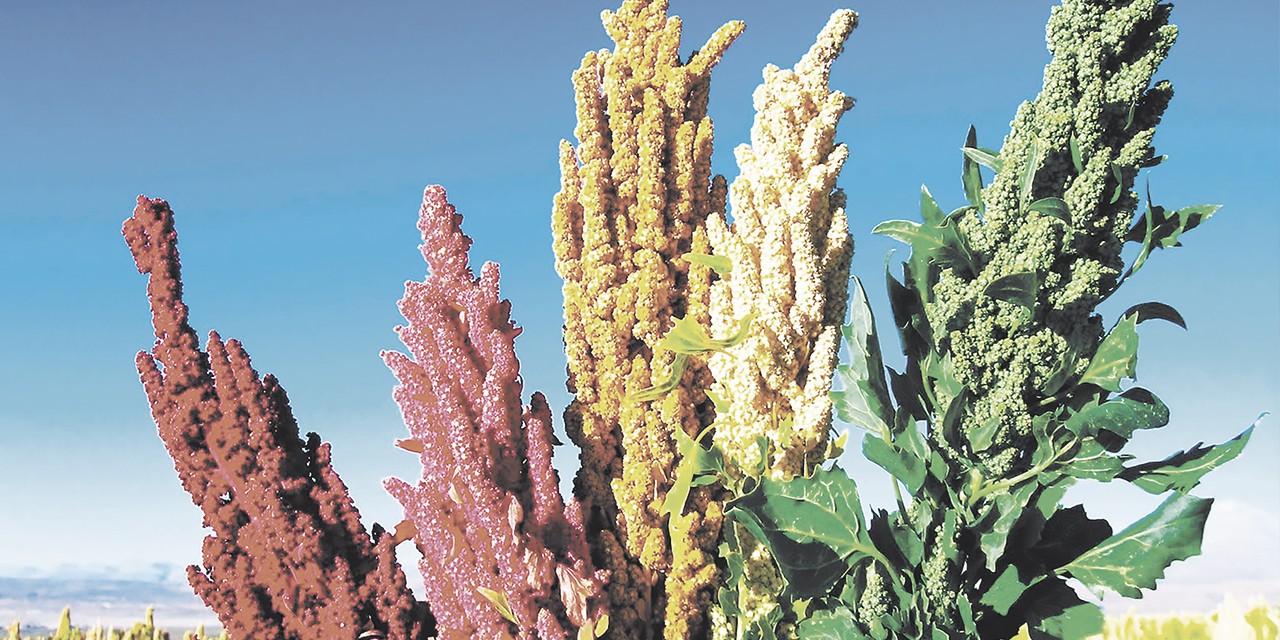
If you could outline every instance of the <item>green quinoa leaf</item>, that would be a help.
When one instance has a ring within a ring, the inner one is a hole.
[[[1116,456],[1110,455],[1105,447],[1094,439],[1089,439],[1081,445],[1080,450],[1068,464],[1063,467],[1061,471],[1073,477],[1107,482],[1115,478],[1123,469],[1123,463],[1134,456]]]
[[[1068,419],[1064,426],[1074,434],[1083,437],[1092,437],[1105,430],[1127,440],[1132,436],[1133,431],[1140,429],[1151,429],[1165,426],[1169,420],[1169,411],[1166,405],[1147,390],[1135,387],[1112,399],[1097,405],[1086,406]]]
[[[866,458],[878,465],[903,483],[913,495],[920,489],[924,482],[927,471],[926,463],[912,452],[888,442],[881,438],[868,433],[863,440],[863,453]]]
[[[962,180],[966,196],[969,202],[980,211],[985,211],[981,198],[982,182],[979,163],[973,159],[966,150],[962,166]],[[970,125],[963,148],[972,149],[977,149],[977,138],[975,126]]]
[[[1137,318],[1135,314],[1121,319],[1102,342],[1081,379],[1081,384],[1090,383],[1111,391],[1120,391],[1120,379],[1133,377],[1136,369],[1138,338],[1136,331]]]
[[[1157,579],[1164,577],[1164,571],[1174,560],[1183,560],[1199,554],[1204,525],[1213,500],[1176,492],[1153,512],[1093,548],[1062,568],[1064,572],[1081,581],[1100,597],[1105,588],[1129,598],[1142,598],[1141,589],[1155,589]]]
[[[1077,175],[1078,175],[1084,172],[1084,165],[1078,138],[1074,135],[1069,138],[1069,145],[1073,166]]]
[[[1039,287],[1038,278],[1034,272],[1012,274],[999,278],[991,282],[984,290],[984,294],[995,299],[1014,303],[1034,312]]]
[[[767,548],[777,564],[787,585],[787,593],[795,598],[823,597],[852,565],[866,556],[881,557],[869,537],[855,483],[838,465],[828,469],[818,468],[811,477],[797,477],[789,481],[776,481],[766,476],[750,491],[726,504],[725,513],[743,524]]]
[[[982,520],[981,533],[979,537],[979,545],[986,559],[986,568],[993,573],[1004,555],[1010,533],[1021,518],[1029,502],[1039,487],[1037,483],[1031,482],[1018,486],[1015,490],[998,493],[991,502],[992,508]]]
[[[1068,205],[1062,198],[1051,197],[1040,199],[1029,205],[1028,210],[1036,212],[1056,218],[1068,225],[1071,225],[1071,217]]]
[[[925,224],[936,226],[941,225],[945,220],[946,216],[933,197],[926,186],[922,185],[921,190],[921,210],[922,218]]]
[[[1153,203],[1148,185],[1147,194],[1147,207],[1144,213],[1135,217],[1135,222],[1125,236],[1125,240],[1131,242],[1141,242],[1142,247],[1138,255],[1123,277],[1122,281],[1138,271],[1155,248],[1163,249],[1181,245],[1178,238],[1181,234],[1198,226],[1213,215],[1222,205],[1197,205],[1183,208],[1170,213],[1160,206]]]
[[[1003,162],[999,159],[998,152],[990,149],[978,147],[963,147],[962,150],[967,158],[980,165],[988,167],[997,172],[1001,170],[1003,166]]]
[[[729,273],[733,270],[732,260],[727,256],[693,253],[686,253],[681,257],[686,261],[692,264],[697,264],[710,267],[715,273],[723,275]]]
[[[677,467],[676,477],[659,511],[659,515],[671,514],[682,515],[692,487],[712,484],[720,479],[725,473],[723,455],[718,447],[705,448],[681,430],[677,428],[674,432],[680,454],[680,461]]]
[[[797,633],[800,640],[869,640],[870,636],[863,634],[850,609],[842,607],[831,610],[824,610],[816,611],[801,620],[797,628]]]
[[[675,388],[679,383],[687,366],[688,355],[678,352],[671,366],[670,374],[664,379],[655,385],[635,392],[630,398],[632,402],[642,402],[660,399]]]
[[[1030,586],[1021,582],[1018,577],[1018,569],[1012,565],[1007,565],[996,580],[986,591],[980,600],[981,604],[989,606],[1000,615],[1007,615],[1010,608],[1026,590]]]
[[[1204,448],[1201,442],[1188,450],[1179,452],[1162,461],[1147,463],[1125,468],[1118,476],[1153,494],[1174,490],[1185,492],[1195,487],[1203,476],[1216,467],[1233,459],[1241,453],[1256,426],[1257,422],[1229,442]]]
[[[849,297],[850,323],[842,328],[849,355],[848,363],[837,366],[837,376],[842,384],[842,390],[830,392],[839,419],[877,434],[888,434],[894,419],[894,411],[885,377],[885,370],[876,333],[874,317],[861,282],[856,277],[852,279],[852,290]]]
[[[1157,302],[1147,302],[1132,307],[1124,312],[1125,317],[1133,313],[1138,324],[1150,319],[1162,319],[1177,325],[1185,330],[1187,327],[1184,319],[1172,306]]]
[[[1105,618],[1098,605],[1082,601],[1066,582],[1058,578],[1051,578],[1042,581],[1028,589],[1015,608],[1027,620],[1030,639],[1035,640],[1080,640],[1103,633]]]

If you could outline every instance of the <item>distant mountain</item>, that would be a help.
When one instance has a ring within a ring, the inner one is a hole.
[[[181,583],[138,580],[115,580],[76,578],[20,578],[0,577],[0,627],[6,628],[16,619],[21,621],[25,636],[29,631],[40,632],[36,627],[56,628],[64,608],[70,605],[72,625],[85,628],[97,624],[120,629],[144,621],[147,608],[154,605],[154,621],[157,626],[179,634],[203,624],[207,633],[216,633],[220,628],[216,615],[203,604],[187,585]]]

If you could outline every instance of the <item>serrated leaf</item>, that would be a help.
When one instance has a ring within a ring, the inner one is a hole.
[[[1007,275],[992,281],[984,290],[984,294],[995,299],[1014,303],[1034,312],[1038,293],[1038,278],[1034,272]]]
[[[922,360],[931,349],[931,338],[929,328],[922,301],[914,290],[905,286],[893,277],[886,263],[886,283],[895,324],[898,330],[903,353],[910,359]],[[895,396],[901,405],[904,398],[897,396],[895,388]]]
[[[982,183],[979,164],[970,157],[968,152],[965,152],[962,166],[962,180],[967,200],[980,211],[985,211],[981,197]],[[971,125],[968,131],[964,149],[977,148],[976,128]]]
[[[686,253],[681,257],[686,261],[692,264],[697,264],[710,267],[716,273],[722,275],[732,272],[733,267],[732,260],[727,256],[693,253]]]
[[[1200,553],[1204,525],[1213,501],[1177,492],[1150,514],[1099,544],[1062,568],[1101,597],[1101,589],[1109,589],[1129,598],[1142,598],[1141,589],[1155,589],[1157,579],[1164,577],[1164,571],[1173,561],[1186,559]]]
[[[818,468],[811,477],[799,477],[783,482],[765,477],[749,492],[727,503],[725,513],[741,522],[769,550],[788,586],[788,594],[797,598],[825,596],[838,579],[857,561],[866,556],[879,557],[866,529],[855,483],[838,465],[828,469]]]
[[[698,355],[710,352],[717,352],[736,345],[745,340],[749,333],[751,323],[760,314],[750,313],[739,320],[739,328],[737,333],[727,339],[714,339],[709,336],[705,328],[690,316],[677,319],[673,327],[659,344],[659,348],[670,350],[678,354],[691,355]]]
[[[1177,325],[1185,330],[1187,327],[1184,319],[1174,308],[1166,304],[1157,302],[1148,302],[1133,306],[1124,312],[1123,316],[1134,315],[1138,324],[1151,319],[1162,319]]]
[[[1090,383],[1111,391],[1120,391],[1120,379],[1133,377],[1136,369],[1138,338],[1136,331],[1136,316],[1126,316],[1120,320],[1102,342],[1081,379],[1080,384]]]
[[[1149,186],[1147,192],[1147,209],[1125,235],[1125,241],[1142,241],[1142,248],[1123,278],[1126,278],[1139,270],[1154,249],[1158,248],[1162,249],[1180,245],[1178,239],[1181,234],[1193,229],[1209,218],[1219,209],[1222,205],[1197,205],[1183,208],[1171,213],[1166,212],[1164,208],[1152,203]]]
[[[927,471],[925,462],[911,452],[888,443],[879,437],[867,434],[863,442],[863,452],[865,457],[887,471],[895,478],[901,480],[913,496],[923,484]]]
[[[973,271],[974,262],[966,242],[953,219],[947,217],[940,225],[922,224],[904,220],[892,220],[881,223],[873,229],[873,233],[886,236],[910,245],[912,249],[912,262],[927,262],[931,260],[942,266],[950,266],[967,273]]]
[[[936,226],[942,225],[946,217],[926,186],[922,185],[921,190],[921,209],[922,219],[925,224]]]
[[[1195,487],[1203,476],[1216,467],[1237,457],[1246,445],[1256,424],[1224,444],[1205,447],[1200,443],[1188,450],[1179,452],[1162,461],[1142,464],[1126,468],[1117,475],[1154,495],[1173,489],[1184,493]]]
[[[1049,197],[1038,200],[1029,205],[1028,210],[1036,212],[1056,218],[1068,225],[1071,225],[1071,217],[1068,205],[1064,200],[1054,197]]]
[[[1031,549],[1030,555],[1042,564],[1045,570],[1053,571],[1075,560],[1082,554],[1108,539],[1114,533],[1109,523],[1103,519],[1089,519],[1083,505],[1076,505],[1070,508],[1057,510],[1048,519],[1041,530],[1039,539]]]
[[[1085,438],[1096,436],[1100,430],[1106,430],[1127,440],[1132,437],[1133,431],[1141,429],[1151,429],[1165,426],[1169,420],[1169,411],[1166,405],[1147,390],[1135,387],[1112,399],[1099,405],[1088,405],[1073,415],[1063,425],[1075,435]]]
[[[888,434],[893,420],[894,412],[884,373],[884,367],[875,326],[875,321],[864,290],[859,279],[855,277],[849,299],[850,323],[842,328],[849,354],[848,364],[837,367],[837,374],[842,384],[842,389],[831,393],[834,405],[841,420],[877,434]]]

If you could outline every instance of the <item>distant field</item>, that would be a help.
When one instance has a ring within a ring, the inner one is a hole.
[[[1104,635],[1094,637],[1104,640],[1277,640],[1280,636],[1280,606],[1270,606],[1260,599],[1243,606],[1229,596],[1215,611],[1201,614],[1187,614],[1108,616]],[[59,629],[24,625],[18,634],[17,621],[11,626],[6,640],[71,640],[78,637],[87,640],[179,640],[228,640],[220,634],[220,628],[212,625],[204,626],[202,635],[194,629],[176,630],[172,627],[156,636],[152,612],[149,608],[144,621],[127,624],[109,625],[117,633],[109,635],[106,625],[80,626],[81,636],[71,636],[70,616],[65,611],[59,615],[65,619]],[[1015,640],[1030,640],[1025,627]]]

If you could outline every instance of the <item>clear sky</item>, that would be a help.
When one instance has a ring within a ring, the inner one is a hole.
[[[167,199],[176,211],[187,296],[196,330],[242,339],[258,371],[280,377],[302,427],[333,443],[335,465],[366,520],[393,526],[402,516],[381,487],[383,477],[418,478],[416,458],[391,444],[405,433],[390,393],[395,381],[377,354],[399,346],[394,333],[403,282],[425,275],[415,224],[423,186],[441,183],[465,219],[473,264],[501,262],[503,290],[524,333],[517,341],[527,391],[544,390],[557,416],[565,403],[559,283],[552,264],[549,213],[559,181],[555,146],[574,129],[571,75],[586,50],[609,47],[596,2],[252,2],[0,1],[0,576],[175,576],[200,557],[201,514],[182,490],[155,430],[133,363],[136,352],[153,345],[145,288],[118,230],[140,194]],[[1190,330],[1156,322],[1142,325],[1138,378],[1173,410],[1171,426],[1136,438],[1132,452],[1153,460],[1200,442],[1222,443],[1280,405],[1280,14],[1275,0],[1180,3],[1172,16],[1182,35],[1159,73],[1178,89],[1155,140],[1168,162],[1143,174],[1157,203],[1172,207],[1213,202],[1224,206],[1210,222],[1183,237],[1185,247],[1161,252],[1103,308],[1108,323],[1131,304],[1159,299],[1179,309]],[[842,175],[857,250],[853,270],[864,278],[882,325],[889,314],[881,277],[886,252],[902,246],[868,233],[881,220],[917,217],[919,188],[926,183],[946,210],[962,205],[959,148],[971,123],[982,146],[998,147],[1017,105],[1039,93],[1049,0],[971,3],[866,1],[852,6],[862,17],[830,82],[859,101],[840,126],[852,153]],[[1212,609],[1226,592],[1280,601],[1280,416],[1262,420],[1242,458],[1210,474],[1196,494],[1216,498],[1202,557],[1173,566],[1158,591],[1137,603],[1107,598],[1107,610]],[[839,3],[687,0],[671,7],[685,21],[685,54],[727,19],[743,19],[748,28],[714,72],[710,108],[718,135],[713,171],[736,176],[731,149],[749,138],[752,92],[766,63],[792,67]],[[1159,502],[1129,487],[1107,485],[1069,494],[1122,528]],[[850,454],[845,461],[870,503],[890,506],[887,476]],[[562,446],[557,463],[566,481],[576,468],[576,453]],[[886,353],[897,346],[886,325]]]

